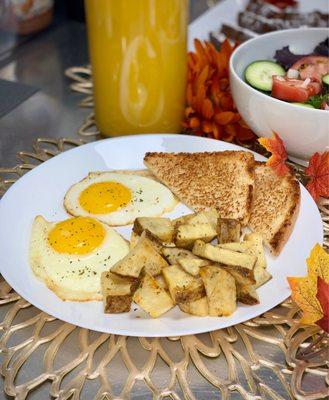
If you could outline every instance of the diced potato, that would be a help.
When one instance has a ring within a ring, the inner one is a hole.
[[[193,249],[193,253],[198,256],[226,265],[240,267],[252,271],[255,265],[256,261],[256,256],[251,255],[237,252],[230,250],[225,249],[204,242],[200,240],[197,240],[194,245]]]
[[[205,211],[198,213],[201,214],[203,213],[207,218],[209,222],[215,230],[217,228],[218,218],[219,220],[219,215],[217,211],[218,210],[212,209],[210,210]]]
[[[191,214],[188,219],[187,222],[189,224],[195,224],[210,223],[214,229],[216,229],[218,217],[218,212],[214,209],[212,210],[202,211],[197,213]]]
[[[220,244],[216,245],[220,248],[221,248],[238,252],[243,253],[247,251],[252,245],[252,243],[250,242],[229,242],[227,243]]]
[[[140,238],[140,236],[133,231],[131,232],[130,243],[130,250],[134,248],[137,244]]]
[[[257,287],[259,287],[270,279],[271,279],[271,275],[265,270],[266,266],[266,260],[263,245],[263,240],[260,235],[255,233],[247,234],[243,237],[247,240],[239,243],[230,243],[222,244],[218,245],[218,247],[246,253],[257,257],[256,263],[254,269],[254,273],[255,283]],[[246,283],[244,277],[238,276],[237,281],[242,285],[241,278],[245,286]]]
[[[241,225],[239,221],[238,220],[222,218],[218,220],[218,228],[217,226],[218,234],[218,242],[219,244],[232,242],[238,242],[240,241],[241,233]]]
[[[226,271],[216,266],[208,266],[200,268],[200,274],[205,287],[209,306],[209,316],[230,316],[236,309],[236,286],[234,278]]]
[[[163,246],[159,239],[150,232],[146,230],[145,232],[144,230],[144,236],[151,241],[157,251],[161,254],[161,251]],[[139,238],[140,240],[140,235],[139,235],[133,231],[131,233],[130,245],[130,249],[134,248],[138,242]]]
[[[254,287],[252,286],[248,286],[244,285],[236,284],[237,296],[238,301],[239,301],[244,304],[253,305],[259,304],[259,298],[257,293]]]
[[[255,278],[254,273],[254,269],[253,271],[245,269],[240,267],[230,266],[220,264],[220,267],[224,269],[230,273],[234,278],[236,282],[236,283],[245,286],[249,286],[257,284]]]
[[[150,217],[140,217],[135,219],[133,227],[133,231],[139,235],[141,235],[143,231],[148,231],[156,237],[162,242],[166,242],[171,243],[172,241],[174,231],[174,227],[170,219],[166,218]]]
[[[174,237],[174,241],[177,247],[180,247],[190,249],[192,248],[194,243],[196,239],[201,239],[205,242],[210,242],[216,235],[216,230],[212,227],[210,223],[199,223],[197,224],[183,224],[178,226],[175,230]]]
[[[163,247],[162,252],[163,255],[170,264],[173,265],[177,264],[179,258],[186,258],[199,259],[199,257],[195,256],[192,252],[188,250],[175,247]]]
[[[245,243],[251,243],[251,246],[245,251],[249,254],[253,255],[257,257],[257,259],[255,267],[259,267],[266,268],[267,264],[263,245],[263,241],[262,236],[256,233],[249,233],[251,234],[246,234],[244,237]]]
[[[205,295],[205,291],[204,286],[201,280],[194,277],[187,273],[180,267],[176,265],[171,265],[170,267],[164,268],[162,272],[169,289],[170,294],[174,302],[180,303],[184,303],[199,299]]]
[[[174,305],[174,304],[169,294],[162,288],[161,288],[153,277],[147,273],[143,276],[140,287],[136,291],[133,296],[133,301],[137,304],[152,317],[156,318],[160,316],[170,310]]]
[[[104,309],[104,313],[118,313],[129,312],[130,310],[132,300],[132,296],[138,285],[138,280],[121,277],[110,272],[106,271],[101,274],[101,284],[103,297]]]
[[[126,276],[136,278],[138,278],[143,268],[146,273],[148,273],[153,276],[159,275],[161,273],[162,269],[168,266],[168,264],[163,257],[159,254],[154,245],[146,236],[144,231],[135,247],[122,259],[118,262],[111,268],[111,272],[115,273],[122,276]]]
[[[176,228],[180,225],[185,224],[191,224],[210,223],[215,230],[217,226],[218,215],[217,211],[214,209],[211,210],[198,212],[196,213],[185,215],[181,217],[177,218],[172,221],[174,225]]]
[[[144,232],[145,237],[150,241],[159,254],[161,254],[163,246],[162,242],[155,236],[150,232],[150,231],[146,230]]]
[[[184,215],[180,217],[173,219],[172,222],[174,226],[174,228],[178,227],[179,225],[187,223],[189,216],[193,214],[187,214],[189,215]]]
[[[265,269],[259,266],[258,266],[254,268],[255,286],[255,288],[257,288],[261,286],[271,279],[272,279],[272,275]]]
[[[157,276],[156,275],[155,279],[159,286],[164,289],[167,290],[168,290],[168,286],[163,276],[163,274],[161,274]]]
[[[179,308],[184,312],[192,315],[199,316],[208,316],[209,311],[208,300],[206,296],[205,296],[201,298],[187,303],[182,303],[178,304]]]
[[[177,259],[177,262],[182,268],[184,270],[188,273],[194,276],[198,276],[199,274],[200,267],[205,266],[210,264],[210,261],[201,259],[202,258],[196,258],[182,257]]]

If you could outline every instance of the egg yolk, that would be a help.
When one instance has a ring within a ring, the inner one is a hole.
[[[105,237],[105,230],[101,223],[96,220],[89,217],[78,217],[72,218],[57,223],[48,235],[48,242],[50,245],[56,252],[79,255],[86,254],[94,250],[100,246]]]
[[[130,202],[132,198],[132,194],[129,188],[117,182],[109,181],[103,182],[95,183],[91,185],[84,189],[80,195],[79,200],[81,207],[86,211],[91,214],[104,214],[112,212],[120,209]]]

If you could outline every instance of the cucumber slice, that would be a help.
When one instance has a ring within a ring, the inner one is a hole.
[[[278,75],[282,76],[286,75],[286,71],[278,64],[272,61],[264,60],[260,60],[249,64],[245,70],[245,80],[252,86],[257,89],[265,91],[272,91],[272,75]]]
[[[294,102],[290,103],[292,104],[304,107],[309,108],[315,109],[315,107],[310,104],[306,103]]]
[[[329,74],[327,74],[322,77],[322,81],[324,84],[329,85]]]

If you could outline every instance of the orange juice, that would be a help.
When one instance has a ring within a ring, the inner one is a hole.
[[[90,58],[93,72],[95,118],[97,126],[101,133],[107,136],[112,136],[136,133],[167,132],[180,132],[184,111],[187,59],[186,46],[188,7],[188,0],[85,0],[87,20]]]

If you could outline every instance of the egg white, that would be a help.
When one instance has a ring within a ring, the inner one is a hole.
[[[102,224],[105,230],[105,238],[99,247],[89,253],[80,255],[60,253],[54,250],[52,246],[48,243],[48,235],[50,231],[56,223],[46,221],[42,216],[37,216],[33,223],[30,241],[30,265],[36,277],[45,283],[47,287],[63,300],[79,301],[102,300],[101,285],[101,273],[108,270],[128,253],[129,247],[126,240],[121,237],[115,230],[104,224]]]
[[[85,178],[71,187],[66,194],[64,200],[64,206],[68,213],[75,216],[89,216],[97,219],[111,226],[121,226],[131,224],[138,217],[157,217],[171,211],[178,203],[171,191],[166,187],[160,183],[152,179],[134,174],[128,174],[109,172],[97,172],[91,173]],[[92,184],[107,181],[117,182],[127,187],[132,192],[132,200],[120,209],[104,214],[93,214],[86,211],[80,204],[79,197],[82,192]]]

